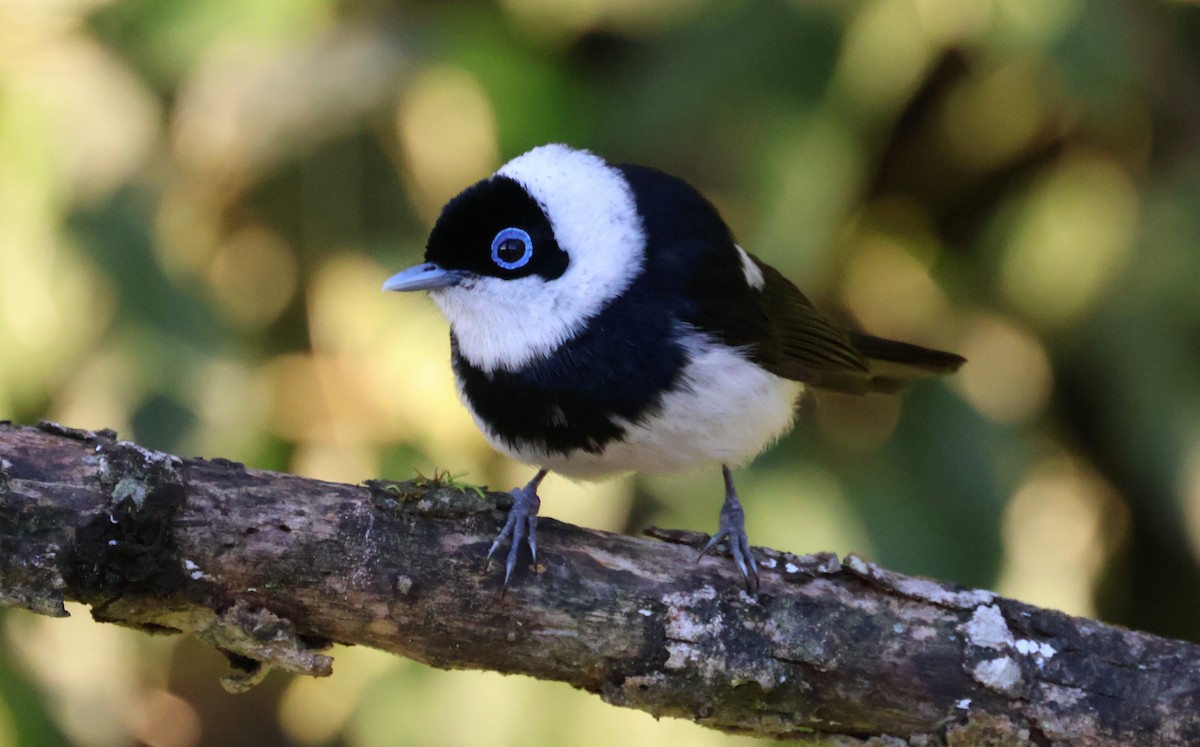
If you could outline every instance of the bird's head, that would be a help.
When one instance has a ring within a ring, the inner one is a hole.
[[[384,282],[384,291],[427,291],[449,321],[461,355],[484,371],[513,370],[550,353],[573,336],[612,299],[620,295],[644,267],[645,236],[632,191],[620,171],[589,152],[554,144],[541,146],[505,164],[494,175],[467,188],[445,206],[429,237],[424,263],[398,273]]]

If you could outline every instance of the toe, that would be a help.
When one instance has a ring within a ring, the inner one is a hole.
[[[505,523],[501,531],[496,537],[489,549],[485,558],[485,571],[488,566],[494,554],[499,548],[513,533],[518,518],[515,509],[510,511],[506,518]]]
[[[493,556],[504,542],[511,540],[505,560],[504,584],[501,595],[507,590],[518,562],[522,544],[528,544],[535,561],[537,552],[536,532],[537,516],[540,505],[540,500],[536,492],[537,485],[546,474],[543,469],[526,487],[514,488],[510,493],[513,498],[513,504],[508,514],[503,528],[492,544],[486,556],[485,569]]]
[[[509,551],[506,558],[503,591],[507,590],[514,570],[517,564],[520,545],[514,542]]]
[[[722,529],[712,536],[708,542],[702,549],[697,557],[696,562],[699,562],[705,555],[709,553],[723,540],[729,535],[728,531]]]
[[[536,531],[537,523],[537,516],[533,515],[528,518],[527,527],[526,541],[530,549],[532,560],[536,567],[537,558],[537,535]]]

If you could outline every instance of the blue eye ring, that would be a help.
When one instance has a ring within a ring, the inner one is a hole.
[[[519,228],[509,227],[503,229],[496,234],[491,245],[491,258],[496,265],[507,270],[519,269],[528,263],[532,257],[533,247],[531,238],[527,232]],[[506,260],[501,257],[501,249],[509,250],[513,248],[511,244],[512,240],[519,240],[523,246],[523,251],[519,258],[512,260]]]

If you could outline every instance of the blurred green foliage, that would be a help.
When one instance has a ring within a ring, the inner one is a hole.
[[[22,422],[49,417],[77,427],[109,427],[154,448],[351,481],[443,467],[501,487],[523,482],[528,473],[491,453],[453,398],[444,324],[424,299],[385,297],[376,291],[386,274],[416,261],[441,203],[534,144],[560,140],[685,176],[718,204],[743,245],[784,271],[829,312],[873,332],[958,350],[971,360],[954,380],[917,387],[903,399],[827,397],[806,401],[797,430],[740,476],[753,541],[795,551],[858,551],[899,570],[937,576],[1167,635],[1200,640],[1200,28],[1190,4],[1019,0],[734,1],[618,0],[381,3],[364,0],[11,0],[0,5],[0,416]],[[196,645],[93,626],[80,609],[70,622],[0,613],[0,744],[478,744],[734,743],[739,740],[614,709],[554,685],[480,674],[434,672],[369,651],[340,651],[336,676],[323,682],[276,677],[250,696],[226,697],[215,684],[220,658]],[[720,482],[710,475],[632,479],[587,486],[547,482],[545,514],[629,532],[651,523],[702,529],[714,525]]]

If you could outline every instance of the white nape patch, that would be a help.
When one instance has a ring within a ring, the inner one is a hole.
[[[493,447],[520,462],[549,469],[570,478],[593,479],[631,471],[655,473],[680,471],[718,463],[737,467],[752,458],[789,428],[794,418],[794,405],[804,385],[773,375],[745,358],[740,352],[695,331],[684,340],[688,362],[677,385],[663,396],[657,413],[636,424],[624,423],[626,431],[622,440],[609,443],[601,453],[580,452],[550,454],[530,446],[512,446],[495,435],[479,417],[475,420]]]
[[[574,335],[611,300],[624,291],[644,267],[645,235],[632,192],[622,174],[597,155],[558,144],[540,146],[508,162],[495,173],[516,180],[538,203],[552,226],[559,247],[569,255],[569,267],[560,277],[548,282],[536,276],[512,280],[482,277],[456,287],[432,291],[430,295],[448,319],[459,343],[459,351],[468,361],[485,372],[517,369],[548,354]]]
[[[749,285],[757,290],[762,291],[765,286],[765,279],[762,270],[754,261],[745,250],[740,247],[735,245],[740,258],[742,270],[746,280]]]

